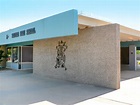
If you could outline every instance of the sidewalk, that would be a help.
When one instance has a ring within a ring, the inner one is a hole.
[[[125,75],[130,73],[127,71],[123,71],[122,75],[122,79],[124,75],[124,77],[123,81],[121,83],[121,89],[116,90],[100,87],[99,87],[92,85],[81,84],[67,81],[60,80],[44,77],[40,77],[29,72],[17,71],[5,70],[7,71],[0,71],[0,105],[139,105],[140,101],[140,90],[139,92],[140,86],[140,72],[137,71],[132,74],[137,74],[136,76],[131,79],[129,75]]]
[[[77,104],[76,105],[140,105],[140,71],[129,71],[125,70],[127,71],[122,71],[121,78],[122,78],[121,85],[120,89],[107,93],[103,95],[101,95],[97,97],[87,100]],[[97,101],[97,104],[96,103]]]

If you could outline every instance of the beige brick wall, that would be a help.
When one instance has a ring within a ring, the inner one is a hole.
[[[43,76],[47,76],[61,79],[73,81],[82,83],[93,84],[106,87],[117,89],[120,87],[120,40],[119,25],[115,24],[110,24],[112,25],[98,26],[100,27],[88,28],[83,30],[79,30],[79,34],[76,36],[71,36],[56,38],[42,40],[38,41],[34,41],[33,54],[33,72],[39,75]],[[66,72],[63,68],[55,68],[57,52],[56,47],[58,45],[58,41],[62,41],[66,41],[66,43],[68,47],[65,53],[66,57],[66,61],[65,64],[67,68]]]
[[[0,66],[1,66],[5,67],[6,65],[6,59],[5,59],[1,62]],[[0,50],[3,50],[5,54],[6,50],[6,47],[4,46],[0,46]]]

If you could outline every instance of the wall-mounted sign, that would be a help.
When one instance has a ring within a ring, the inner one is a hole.
[[[19,32],[14,32],[16,33],[12,33],[12,38],[19,37]]]
[[[66,42],[60,41],[58,42],[58,46],[56,46],[57,52],[56,63],[55,68],[61,68],[59,67],[64,68],[65,68],[66,71],[68,69],[65,67],[65,63],[66,59],[65,52],[68,46],[67,47]]]
[[[36,32],[35,28],[30,28],[32,29],[27,29],[26,31],[27,33],[26,34],[28,35],[36,33]]]
[[[19,32],[12,33],[12,38],[16,38],[16,37],[28,35],[36,33],[36,32],[35,28],[29,28],[31,29],[23,30]],[[6,39],[8,39],[10,37],[6,35]]]
[[[10,38],[9,37],[9,35],[6,35],[6,39]]]
[[[21,31],[20,32],[20,36],[25,36],[25,30]]]

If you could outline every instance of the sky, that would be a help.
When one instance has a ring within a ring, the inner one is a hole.
[[[114,23],[118,23],[125,26],[135,29],[140,30],[140,0],[0,0],[0,32],[1,32],[32,22],[43,18],[48,17],[52,15],[60,13],[71,9],[77,9],[80,15],[81,14],[87,15]]]

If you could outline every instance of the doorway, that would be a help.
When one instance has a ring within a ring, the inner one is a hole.
[[[121,70],[128,70],[129,68],[129,47],[121,47]]]
[[[6,64],[6,68],[9,68],[17,70],[23,70],[32,69],[33,67],[33,46],[20,46],[16,47],[7,47],[7,54],[8,56]]]

